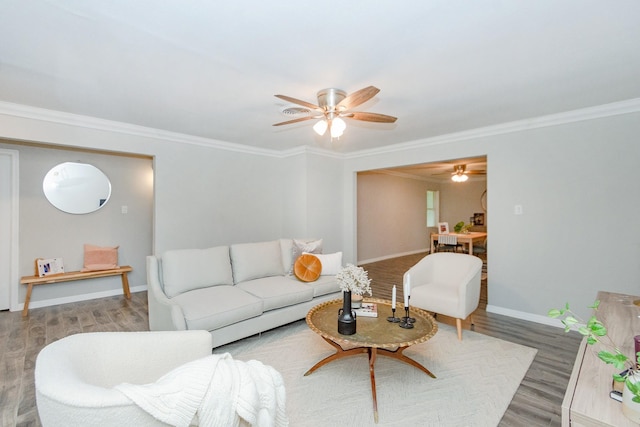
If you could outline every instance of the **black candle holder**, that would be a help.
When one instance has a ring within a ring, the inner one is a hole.
[[[387,317],[387,321],[393,323],[398,323],[402,320],[399,319],[401,318],[395,317],[396,308],[392,308],[392,316]]]
[[[409,317],[408,314],[408,306],[407,309],[407,313],[408,321],[411,323],[415,323],[416,321],[416,319],[412,317]],[[410,294],[407,298],[409,303],[409,307],[410,305]]]
[[[409,306],[405,306],[405,316],[401,318],[399,326],[402,328],[406,329],[410,329],[414,328],[415,319],[411,318],[409,315]]]

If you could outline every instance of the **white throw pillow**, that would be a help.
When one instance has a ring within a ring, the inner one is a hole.
[[[322,252],[323,239],[293,239],[292,244],[292,248],[291,259],[286,269],[288,275],[293,274],[293,266],[298,257],[304,253],[321,254]]]
[[[312,254],[319,259],[322,265],[321,275],[337,275],[342,267],[342,252],[338,252],[330,254]]]

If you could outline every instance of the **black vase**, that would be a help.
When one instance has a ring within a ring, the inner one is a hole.
[[[343,335],[352,335],[356,333],[356,316],[351,307],[351,291],[343,291],[343,308],[339,309],[338,314],[338,332]]]

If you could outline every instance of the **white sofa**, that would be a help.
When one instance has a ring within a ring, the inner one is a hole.
[[[213,348],[304,318],[312,306],[342,296],[335,278],[336,271],[328,271],[313,282],[301,282],[291,273],[296,241],[288,238],[265,242],[237,244],[203,249],[184,249],[167,251],[161,256],[147,256],[147,265],[149,320],[151,330],[208,330],[213,337]]]

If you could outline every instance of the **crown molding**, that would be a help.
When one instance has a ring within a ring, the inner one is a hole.
[[[451,143],[521,131],[554,126],[595,119],[640,112],[640,97],[628,100],[554,114],[516,121],[459,132],[403,143],[394,144],[389,146],[352,152],[345,155],[344,159],[352,159],[415,149],[435,145]]]
[[[125,123],[53,110],[0,101],[0,114],[17,117],[96,130],[106,131],[123,134],[162,140],[169,142],[201,146],[236,152],[275,157],[284,157],[281,151],[260,148],[201,137]]]
[[[255,147],[136,125],[92,117],[0,101],[0,114],[60,124],[162,140],[169,142],[195,145],[242,153],[281,158],[285,158],[303,154],[314,154],[339,159],[353,159],[415,149],[435,145],[452,143],[466,140],[553,126],[625,114],[640,112],[640,97],[628,100],[528,119],[521,120],[454,133],[372,149],[362,150],[349,153],[339,153],[325,149],[306,145],[287,150],[275,150]]]

